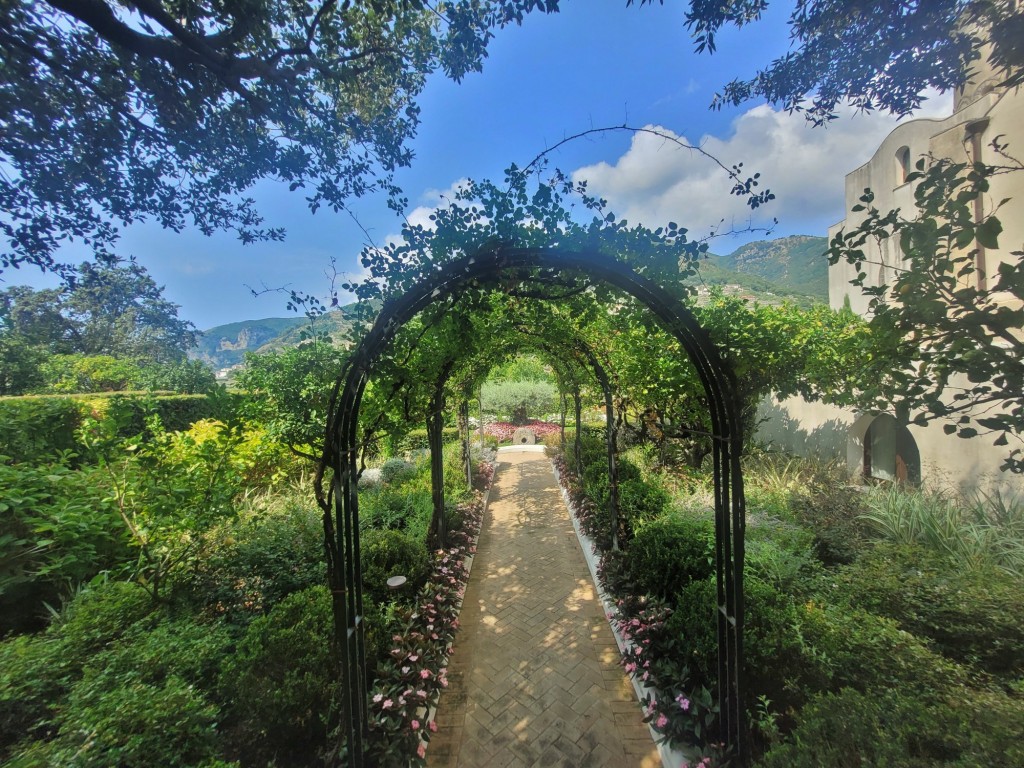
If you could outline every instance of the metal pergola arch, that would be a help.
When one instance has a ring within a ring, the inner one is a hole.
[[[634,271],[628,264],[606,254],[546,248],[523,248],[493,245],[439,266],[403,294],[386,302],[368,332],[349,357],[336,384],[326,434],[325,458],[333,469],[334,516],[324,514],[325,546],[335,621],[335,638],[341,658],[341,734],[347,737],[348,765],[364,766],[364,739],[368,724],[358,519],[357,467],[359,407],[374,364],[399,329],[432,302],[446,299],[465,285],[482,286],[496,283],[507,270],[539,268],[576,271],[619,288],[645,305],[684,348],[705,389],[712,426],[715,502],[718,660],[721,739],[734,756],[744,763],[746,737],[741,692],[743,645],[743,580],[745,507],[740,459],[741,435],[731,373],[705,331],[682,303],[654,281]]]

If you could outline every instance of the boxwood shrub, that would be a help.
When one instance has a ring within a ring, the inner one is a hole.
[[[1013,678],[1024,675],[1024,610],[1021,606],[1024,582],[1009,572],[995,567],[985,567],[970,571],[957,566],[941,556],[918,547],[880,544],[852,564],[838,570],[825,581],[830,600],[857,606],[892,619],[902,628],[931,641],[934,647],[947,657],[1002,677]]]

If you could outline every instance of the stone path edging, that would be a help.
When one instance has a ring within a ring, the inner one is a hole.
[[[556,466],[551,461],[551,468],[563,499],[568,509],[583,554],[589,568],[596,592],[605,610],[606,618],[615,612],[616,607],[614,602],[604,589],[598,577],[598,558],[596,545],[581,529],[574,506],[570,498]],[[676,768],[681,765],[696,763],[701,758],[695,752],[690,754],[669,745],[657,731],[648,722],[647,726],[658,749],[664,768]],[[657,696],[659,692],[655,689],[645,685],[632,676],[629,677],[637,697],[638,707],[642,708],[641,702],[649,695]],[[618,631],[614,623],[609,619],[609,624],[621,654],[634,645],[633,641],[624,639]]]

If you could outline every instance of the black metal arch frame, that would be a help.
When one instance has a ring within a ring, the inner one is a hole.
[[[746,737],[741,692],[745,507],[740,461],[741,435],[731,373],[708,336],[684,304],[651,279],[637,273],[627,263],[602,253],[494,246],[440,266],[402,295],[386,302],[369,331],[349,357],[335,387],[324,455],[333,470],[334,516],[324,514],[325,545],[335,621],[335,639],[341,659],[341,734],[347,738],[348,765],[364,766],[364,740],[368,724],[357,492],[358,421],[361,401],[375,363],[400,328],[430,304],[447,298],[463,287],[495,285],[506,271],[540,268],[578,272],[621,289],[649,308],[664,328],[679,341],[697,371],[707,397],[712,426],[715,499],[718,658],[721,739],[739,761],[744,762]]]

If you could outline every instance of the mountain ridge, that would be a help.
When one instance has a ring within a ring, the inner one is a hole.
[[[785,237],[748,243],[725,255],[710,254],[698,264],[698,274],[686,282],[698,286],[721,286],[729,293],[768,303],[791,301],[803,307],[828,301],[827,262],[823,255],[827,245],[827,238],[803,235]],[[303,331],[309,331],[309,318],[299,316],[234,322],[213,327],[203,332],[190,357],[202,360],[219,371],[239,366],[248,352],[265,353],[296,346],[301,342]],[[345,314],[350,305],[325,314],[315,320],[317,331],[337,338],[351,326]]]

